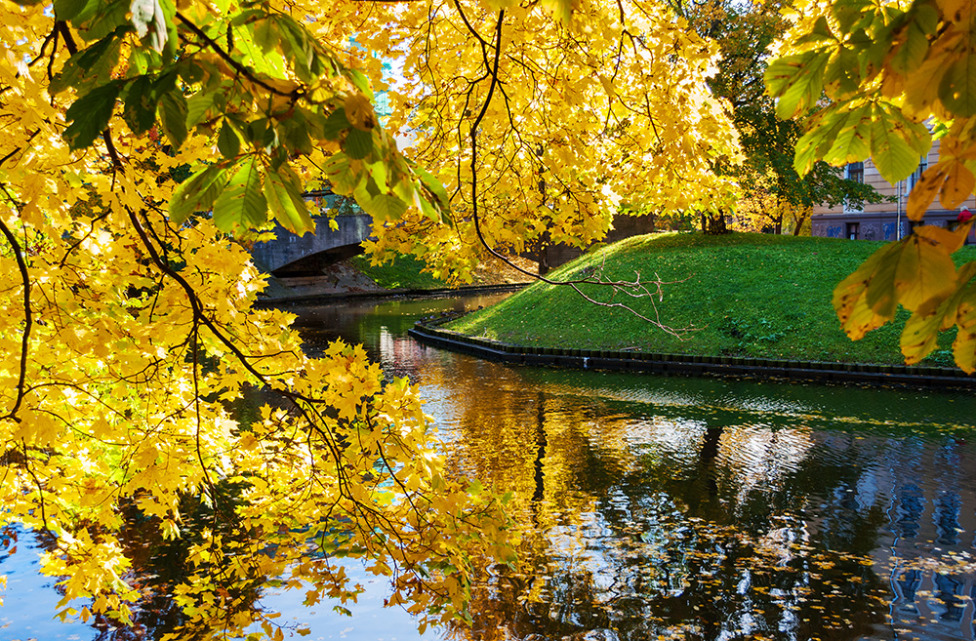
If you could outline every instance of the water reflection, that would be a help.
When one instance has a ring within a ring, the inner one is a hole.
[[[884,638],[973,639],[973,573],[971,562],[976,501],[970,401],[959,395],[922,395],[911,392],[642,377],[504,367],[432,350],[417,370],[456,468],[515,491],[515,510],[537,535],[527,538],[522,567],[487,581],[478,595],[478,625],[464,636],[480,639],[549,638],[593,639]]]
[[[492,640],[783,639],[974,639],[974,552],[976,537],[976,446],[971,400],[962,395],[919,394],[901,391],[624,375],[510,367],[420,346],[404,334],[416,318],[463,306],[464,302],[427,300],[295,308],[312,352],[337,336],[362,343],[390,374],[418,381],[453,470],[512,493],[511,511],[527,530],[518,567],[499,567],[474,590],[473,626],[426,635]],[[286,609],[286,618],[311,622],[312,639],[416,638],[404,612],[381,613],[383,585],[374,584],[350,620],[324,609],[311,613],[269,587],[262,592],[262,603]],[[98,638],[98,632],[73,626],[38,638]],[[35,632],[8,617],[0,638],[29,638]],[[13,566],[9,559],[0,562],[2,572]]]

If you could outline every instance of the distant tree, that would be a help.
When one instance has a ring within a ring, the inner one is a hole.
[[[743,199],[737,209],[745,205],[754,228],[779,233],[783,231],[784,217],[799,216],[792,228],[799,230],[812,207],[821,204],[832,206],[845,202],[857,206],[867,202],[879,202],[882,197],[870,186],[843,178],[842,170],[819,161],[802,177],[794,168],[794,148],[804,130],[796,119],[778,117],[774,100],[765,91],[764,75],[771,47],[789,25],[781,12],[790,0],[739,2],[732,0],[667,0],[668,4],[702,37],[717,41],[720,49],[720,60],[715,74],[707,80],[715,95],[726,100],[746,158],[744,163],[719,165],[718,171],[735,179],[742,189]],[[715,214],[703,217],[703,224],[714,233],[722,230],[723,224]]]

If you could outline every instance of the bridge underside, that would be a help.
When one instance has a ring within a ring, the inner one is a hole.
[[[356,244],[337,247],[306,256],[271,271],[270,273],[277,277],[290,277],[313,276],[319,275],[330,266],[338,262],[346,260],[352,257],[363,253],[364,249],[361,244]]]
[[[333,218],[338,228],[333,230],[328,217],[316,217],[316,233],[302,236],[295,235],[278,226],[275,230],[276,237],[273,241],[256,243],[252,250],[253,260],[261,270],[278,277],[319,276],[327,266],[364,252],[360,244],[371,235],[371,217],[364,215],[344,215]]]
[[[321,275],[332,265],[364,252],[360,244],[371,236],[372,218],[366,215],[340,215],[332,218],[337,228],[333,229],[327,216],[316,217],[316,233],[298,236],[277,226],[275,240],[256,244],[252,250],[252,257],[260,269],[277,277],[313,277]],[[543,273],[581,254],[582,250],[567,245],[543,243],[541,247],[525,253],[523,257],[539,263],[539,272]],[[653,219],[648,217],[618,216],[614,221],[614,227],[603,242],[611,242],[634,235],[653,231]]]

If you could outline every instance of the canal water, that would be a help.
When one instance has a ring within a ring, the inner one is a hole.
[[[417,381],[452,469],[514,494],[512,514],[533,532],[525,539],[518,568],[497,568],[473,590],[473,627],[419,634],[406,612],[382,608],[383,581],[358,573],[369,589],[347,618],[324,606],[312,611],[301,606],[302,594],[265,592],[262,605],[283,610],[286,619],[310,623],[312,639],[384,640],[427,639],[622,641],[653,639],[832,639],[973,639],[976,590],[976,402],[967,394],[787,384],[574,371],[507,366],[422,346],[405,335],[417,318],[492,302],[487,298],[352,303],[294,308],[310,351],[321,349],[335,336],[362,343],[390,374]],[[15,553],[0,544],[0,574],[7,573],[6,607],[0,609],[0,640],[104,640],[154,638],[164,632],[175,611],[161,599],[159,621],[134,630],[51,621],[57,590],[36,572],[32,537],[20,531]]]

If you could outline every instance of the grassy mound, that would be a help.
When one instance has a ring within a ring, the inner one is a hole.
[[[861,341],[851,342],[842,332],[831,304],[832,289],[882,244],[875,242],[752,234],[709,236],[693,233],[633,237],[584,256],[552,273],[552,279],[573,279],[601,269],[605,280],[651,280],[674,281],[665,287],[662,301],[654,300],[663,323],[677,330],[689,329],[678,338],[649,324],[626,311],[589,304],[568,287],[536,284],[491,307],[466,316],[448,325],[449,329],[511,343],[548,347],[604,349],[690,354],[743,356],[843,362],[902,363],[898,339],[907,315],[904,311],[896,322],[873,332]],[[646,316],[654,317],[654,307],[648,298],[637,299],[596,286],[584,286],[588,296],[606,302],[623,302]],[[940,348],[924,364],[951,366],[951,335],[942,337]],[[976,260],[976,247],[964,247],[957,255],[960,260]]]

